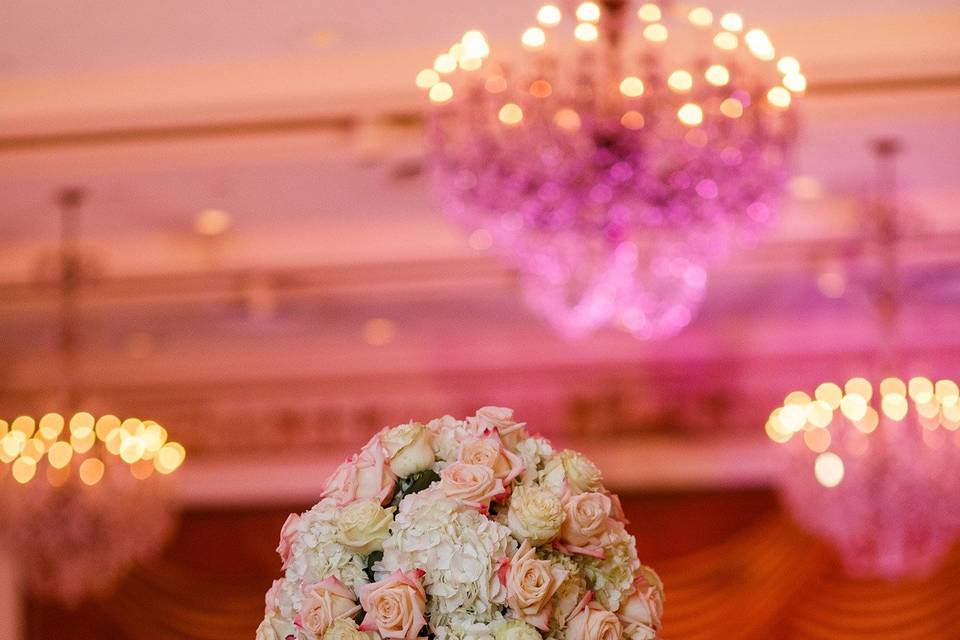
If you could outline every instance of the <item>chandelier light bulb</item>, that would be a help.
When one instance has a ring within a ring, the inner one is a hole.
[[[525,48],[533,50],[542,48],[546,42],[546,35],[542,28],[536,27],[530,27],[522,34],[521,41]]]
[[[599,21],[601,12],[599,5],[593,2],[584,2],[577,7],[576,12],[576,16],[579,21],[595,23]]]
[[[783,86],[790,91],[794,93],[802,93],[806,91],[807,83],[805,76],[798,72],[786,75],[783,79]]]
[[[644,85],[642,80],[635,76],[628,76],[621,81],[619,88],[623,95],[634,98],[643,95],[644,91]]]
[[[730,12],[723,15],[720,20],[720,26],[727,31],[732,32],[738,32],[742,31],[744,25],[742,17],[739,14]]]
[[[770,89],[767,94],[767,99],[770,104],[776,108],[781,109],[785,109],[790,106],[792,98],[790,93],[785,87],[778,86]]]
[[[501,108],[498,115],[500,121],[506,125],[518,125],[523,119],[523,112],[520,106],[514,103],[508,103]]]
[[[751,52],[759,59],[765,61],[772,61],[775,57],[775,50],[767,34],[762,29],[752,29],[745,34],[745,40],[747,45]]]
[[[695,26],[703,28],[708,27],[713,24],[713,15],[711,11],[704,7],[696,7],[689,12],[688,17],[689,21]]]
[[[719,49],[726,51],[732,51],[737,49],[739,44],[738,37],[732,33],[724,31],[716,34],[713,41],[715,46]]]
[[[448,52],[438,55],[434,62],[433,69],[440,74],[447,74],[456,70],[458,63],[456,58]]]
[[[575,37],[579,42],[590,43],[596,41],[599,36],[599,32],[596,26],[591,23],[584,22],[577,25],[574,32]]]
[[[690,126],[697,126],[701,124],[703,120],[703,112],[701,107],[693,103],[687,103],[680,107],[677,113],[678,119],[684,124]]]
[[[718,86],[724,86],[729,83],[730,77],[729,72],[725,66],[717,64],[709,66],[704,75],[706,79],[711,85]]]
[[[668,30],[663,24],[655,23],[647,26],[643,32],[643,36],[648,40],[652,42],[659,43],[666,41],[668,38]]]
[[[662,18],[662,11],[658,5],[651,3],[645,3],[640,6],[637,12],[639,19],[648,22],[659,22]]]
[[[693,85],[693,80],[692,76],[688,71],[682,70],[676,70],[669,75],[668,82],[668,86],[673,90],[677,92],[684,93],[690,91]]]
[[[435,103],[443,103],[449,101],[453,96],[453,90],[450,84],[443,82],[438,82],[431,87],[428,94],[431,101]]]
[[[562,19],[562,12],[556,5],[548,4],[540,8],[537,15],[537,19],[540,24],[545,27],[553,27],[559,24]]]
[[[720,112],[727,117],[732,118],[740,118],[743,114],[744,108],[742,103],[738,100],[734,98],[727,98],[720,103]]]
[[[843,461],[839,456],[831,452],[820,453],[816,460],[814,470],[817,481],[825,487],[830,488],[836,487],[842,482],[845,470]]]

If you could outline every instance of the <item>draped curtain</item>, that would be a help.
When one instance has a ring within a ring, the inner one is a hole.
[[[892,582],[856,580],[846,577],[830,550],[790,522],[770,495],[714,494],[703,496],[665,496],[625,499],[625,506],[637,535],[641,558],[659,571],[668,589],[664,636],[668,640],[796,639],[825,640],[954,640],[960,636],[960,552],[954,552],[936,575],[924,580]],[[263,612],[263,593],[280,570],[273,549],[284,513],[274,512],[243,513],[218,512],[187,515],[180,535],[162,560],[134,570],[108,599],[72,612],[34,601],[28,608],[28,639],[35,640],[52,638],[138,640],[250,640]]]

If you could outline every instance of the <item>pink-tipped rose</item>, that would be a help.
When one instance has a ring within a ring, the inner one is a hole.
[[[457,462],[447,466],[441,473],[440,489],[448,497],[459,501],[466,506],[477,509],[487,508],[494,497],[504,494],[505,490],[502,481],[496,478],[492,469],[486,466]]]
[[[600,536],[605,530],[611,514],[612,502],[608,496],[598,492],[587,492],[565,498],[563,506],[566,516],[561,527],[561,538],[563,542],[580,547],[597,543]]]
[[[648,567],[641,567],[636,583],[636,588],[632,595],[624,601],[619,610],[618,615],[624,627],[625,633],[633,639],[642,639],[655,638],[657,631],[661,629],[664,603],[663,585],[656,573]]]
[[[361,453],[342,463],[327,482],[321,497],[335,499],[341,507],[360,499],[376,498],[381,504],[386,504],[392,498],[396,485],[396,477],[391,471],[383,448],[378,437],[374,437],[364,448]]]
[[[566,632],[566,640],[620,640],[622,633],[622,627],[617,615],[605,609],[596,602],[591,602],[584,607],[569,620]]]
[[[336,577],[329,577],[321,582],[310,585],[305,585],[303,590],[304,596],[303,604],[299,613],[295,620],[297,626],[314,635],[321,637],[335,620],[353,617],[360,609],[353,592]]]
[[[485,436],[471,438],[462,443],[458,462],[488,466],[493,470],[495,477],[502,481],[504,485],[508,485],[524,471],[524,464],[520,456],[507,449],[504,445],[498,432],[494,431]]]
[[[360,586],[359,591],[360,602],[366,614],[360,626],[362,631],[377,631],[383,638],[415,640],[426,622],[424,615],[426,595],[421,582],[423,572],[416,569],[405,574],[398,570],[378,582]]]
[[[510,561],[506,576],[507,601],[515,617],[543,630],[549,630],[549,620],[552,609],[551,599],[569,574],[566,570],[546,560],[537,559],[533,548],[526,539]]]
[[[480,434],[489,430],[496,430],[502,438],[504,445],[511,450],[515,450],[516,445],[526,437],[525,429],[526,423],[516,423],[513,418],[514,411],[508,408],[488,406],[478,410],[475,416],[467,421],[475,425]]]
[[[298,534],[297,528],[300,518],[299,514],[290,514],[282,527],[278,546],[276,550],[282,561],[282,568],[286,569],[292,552],[292,548]]]

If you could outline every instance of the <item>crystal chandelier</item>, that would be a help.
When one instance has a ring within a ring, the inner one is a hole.
[[[807,84],[796,58],[779,58],[764,30],[748,27],[735,12],[717,16],[702,6],[682,13],[670,5],[613,0],[568,6],[544,5],[537,14],[537,23],[521,33],[521,58],[492,60],[486,36],[471,30],[416,77],[432,103],[429,137],[436,186],[447,214],[471,231],[483,230],[503,256],[518,269],[528,304],[566,335],[581,336],[603,325],[615,325],[644,339],[671,336],[690,322],[704,294],[708,266],[724,254],[732,242],[750,241],[772,222],[787,177],[786,162],[795,137],[795,120],[790,109],[793,93],[803,93]]]
[[[82,190],[65,188],[58,198],[62,209],[62,238],[58,261],[60,292],[60,353],[66,413],[50,412],[37,419],[26,414],[0,423],[0,477],[6,485],[0,495],[4,515],[0,529],[7,546],[12,549],[26,584],[36,594],[73,604],[87,596],[105,592],[135,562],[146,560],[160,549],[172,529],[173,521],[160,477],[176,472],[185,459],[184,446],[168,440],[167,430],[154,421],[131,418],[123,420],[109,414],[96,417],[89,412],[74,410],[78,405],[79,342],[77,304],[82,275],[80,253],[77,248],[77,232]]]
[[[835,545],[852,575],[891,578],[931,573],[960,534],[960,391],[955,381],[944,379],[934,382],[921,375],[905,379],[893,376],[880,379],[879,385],[859,376],[848,380],[842,387],[829,381],[816,387],[812,397],[803,391],[794,391],[769,417],[765,430],[770,439],[782,445],[788,462],[779,479],[781,492],[799,521]],[[885,374],[904,368],[894,352],[898,299],[896,246],[898,234],[893,195],[888,190],[870,218],[878,223],[878,242],[884,263],[876,305],[885,329],[885,340],[878,357],[877,371]],[[891,157],[897,146],[888,141],[878,145],[883,173],[879,183],[889,190],[894,182]]]

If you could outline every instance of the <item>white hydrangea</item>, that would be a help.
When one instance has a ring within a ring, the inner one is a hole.
[[[436,483],[431,489],[405,497],[401,503],[389,538],[384,542],[383,559],[372,567],[378,580],[398,569],[407,571],[417,568],[424,570],[423,583],[428,597],[427,616],[439,637],[440,632],[463,638],[464,630],[477,623],[487,624],[497,617],[506,599],[506,590],[496,575],[500,560],[512,556],[517,546],[507,528],[472,509],[462,510],[458,502],[445,498]]]
[[[583,573],[598,600],[609,610],[616,611],[620,608],[621,601],[633,591],[635,581],[641,566],[637,556],[635,539],[627,532],[620,522],[612,522],[612,529],[605,535],[602,546],[605,554],[604,560],[584,556],[583,565]]]
[[[491,621],[486,623],[473,621],[470,617],[457,614],[451,615],[446,624],[435,629],[434,632],[436,640],[494,640],[496,629],[503,625],[504,619],[501,613],[497,612]]]
[[[524,484],[529,484],[537,480],[539,472],[547,462],[553,458],[555,454],[549,442],[545,439],[541,437],[529,437],[518,443],[516,448],[516,452],[521,458],[525,466],[525,470],[520,480]]]
[[[287,582],[297,584],[319,582],[333,575],[356,592],[357,587],[368,582],[363,555],[353,552],[336,541],[338,531],[335,521],[340,510],[333,499],[324,499],[309,511],[303,514],[297,524],[297,535],[292,546],[290,560],[287,567],[286,576]],[[293,598],[295,609],[300,606],[298,593]]]

